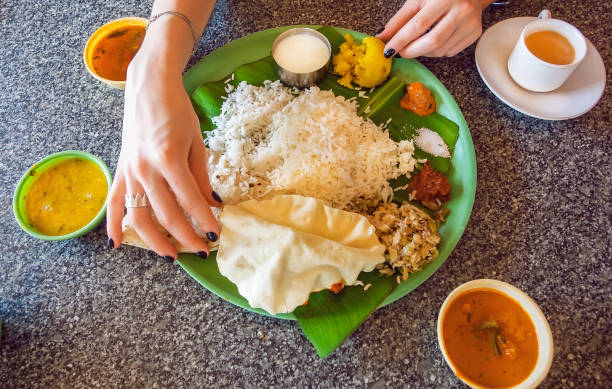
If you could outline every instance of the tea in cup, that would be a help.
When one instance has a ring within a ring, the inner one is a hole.
[[[548,10],[543,10],[537,19],[525,26],[508,60],[508,71],[515,82],[524,88],[536,92],[548,92],[559,88],[579,65],[586,55],[587,47],[586,40],[577,28],[562,20],[552,19]]]

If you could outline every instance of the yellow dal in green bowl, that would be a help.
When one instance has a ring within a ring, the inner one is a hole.
[[[45,240],[61,240],[83,235],[98,225],[105,214],[107,196],[112,181],[110,172],[104,162],[92,154],[81,151],[64,151],[49,156],[32,166],[23,177],[16,188],[13,205],[16,220],[24,230],[34,237]]]

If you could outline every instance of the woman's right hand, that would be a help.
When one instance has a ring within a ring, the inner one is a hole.
[[[209,240],[214,241],[219,237],[219,227],[209,206],[221,206],[221,198],[212,190],[207,173],[207,154],[199,126],[199,122],[181,80],[181,68],[167,68],[155,62],[155,56],[140,55],[140,51],[128,68],[125,97],[122,144],[114,181],[109,196],[107,215],[107,230],[110,248],[118,247],[122,240],[122,222],[125,206],[125,194],[146,194],[152,207],[127,208],[127,217],[131,218],[130,223],[146,244],[158,254],[168,259],[176,259],[178,254],[176,249],[153,222],[152,213],[160,224],[185,247],[202,257],[206,257],[210,250],[204,239],[197,235],[180,208],[188,211]]]
[[[477,40],[482,32],[481,13],[493,0],[407,0],[394,16],[387,23],[384,28],[377,36],[384,41],[386,41],[385,56],[390,57],[396,53],[405,58],[415,58],[419,56],[439,57],[444,56],[454,56]]]

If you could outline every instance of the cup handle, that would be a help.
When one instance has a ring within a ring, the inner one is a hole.
[[[538,18],[543,19],[548,19],[552,18],[551,13],[549,10],[545,9],[539,13]]]

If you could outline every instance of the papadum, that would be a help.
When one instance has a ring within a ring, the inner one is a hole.
[[[377,264],[384,262],[385,246],[380,243],[375,233],[375,229],[364,216],[326,206],[321,200],[295,195],[278,195],[268,200],[250,200],[234,205],[226,205],[219,219],[222,230],[219,242],[217,261],[220,273],[237,285],[239,293],[255,308],[261,308],[272,314],[292,312],[296,307],[308,301],[309,293],[330,288],[333,284],[354,285],[360,272],[374,270]]]

